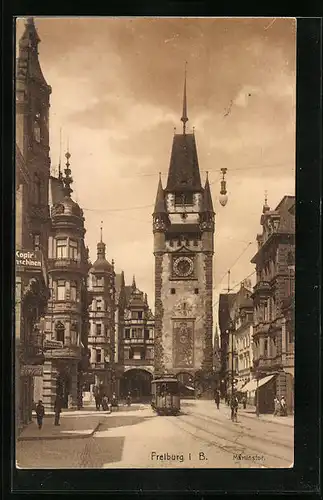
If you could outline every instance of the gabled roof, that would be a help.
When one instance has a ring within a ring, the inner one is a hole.
[[[27,64],[27,69],[28,77],[44,85],[51,92],[50,86],[48,86],[41,69],[38,56],[38,44],[40,41],[33,19],[31,17],[26,20],[24,33],[23,34],[19,41],[19,56],[17,62],[17,77],[25,75],[26,62]]]
[[[175,134],[173,140],[173,141],[166,191],[177,191],[181,192],[186,191],[202,191],[202,189],[195,138],[194,134]]]

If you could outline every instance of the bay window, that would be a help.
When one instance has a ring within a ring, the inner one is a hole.
[[[63,280],[58,280],[57,285],[57,299],[58,301],[62,301],[65,300],[65,281]]]
[[[74,281],[72,281],[70,287],[70,294],[71,300],[72,302],[76,302],[77,296],[77,283]]]
[[[69,258],[73,260],[77,260],[78,252],[78,245],[77,241],[69,239]]]
[[[56,242],[56,258],[59,259],[66,259],[67,257],[67,239],[57,239]]]

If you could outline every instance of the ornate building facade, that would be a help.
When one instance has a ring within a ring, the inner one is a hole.
[[[52,228],[48,243],[48,263],[49,283],[51,294],[45,319],[45,353],[44,373],[38,391],[42,396],[45,407],[49,409],[53,408],[56,397],[60,397],[63,403],[63,407],[76,408],[81,405],[80,400],[82,384],[82,372],[87,370],[88,307],[87,284],[87,275],[89,270],[88,253],[84,243],[85,230],[83,212],[77,203],[72,200],[71,196],[72,190],[70,186],[72,182],[70,164],[70,153],[65,154],[67,160],[62,190],[62,198],[56,197],[55,202],[51,209]]]
[[[254,363],[255,374],[260,383],[266,378],[266,383],[260,386],[259,397],[260,411],[272,411],[275,393],[278,397],[286,396],[288,411],[293,411],[294,401],[294,379],[293,375],[294,357],[294,339],[293,330],[286,328],[288,317],[286,313],[286,301],[293,303],[293,269],[295,250],[295,218],[291,211],[295,203],[295,196],[285,196],[274,210],[270,210],[266,202],[263,208],[263,213],[261,217],[262,233],[257,236],[258,250],[252,261],[256,266],[257,281],[253,291],[254,311],[254,329],[253,333]]]
[[[116,294],[114,264],[113,259],[111,263],[106,260],[106,246],[102,239],[102,227],[101,229],[101,239],[97,246],[97,258],[93,264],[89,272],[88,283],[89,303],[89,325],[90,323],[88,342],[88,347],[90,351],[90,370],[93,374],[92,383],[97,385],[101,384],[104,386],[106,394],[111,398],[112,394],[116,390],[115,385],[115,328],[116,306]]]
[[[148,302],[147,295],[138,289],[134,276],[132,286],[125,287],[126,295],[126,301],[123,316],[123,322],[120,329],[122,336],[120,340],[121,357],[123,368],[123,374],[120,387],[120,395],[124,397],[130,392],[133,398],[137,399],[141,399],[150,397],[151,391],[150,385],[154,369],[154,317],[149,307]]]
[[[15,338],[16,360],[15,367],[16,429],[19,433],[22,426],[30,422],[32,417],[33,396],[35,376],[41,376],[42,372],[43,355],[42,351],[43,341],[43,319],[49,293],[47,279],[47,252],[50,223],[48,200],[48,182],[50,171],[48,127],[51,87],[47,84],[40,67],[38,56],[38,45],[40,41],[32,18],[27,18],[24,31],[19,43],[19,52],[16,64],[16,286],[15,309]]]
[[[157,192],[153,220],[155,271],[155,374],[171,373],[183,378],[192,378],[203,393],[208,390],[212,376],[213,353],[212,344],[213,322],[212,307],[213,262],[215,218],[209,182],[207,178],[204,188],[201,183],[195,135],[186,132],[187,115],[186,102],[186,80],[185,78],[183,113],[183,134],[174,134],[167,184],[164,190],[160,178]]]
[[[251,286],[247,288],[247,284],[242,283],[240,289],[237,293],[233,302],[231,312],[231,316],[234,327],[234,348],[236,360],[236,372],[235,377],[237,381],[235,385],[236,390],[240,391],[246,383],[250,381],[253,377],[253,350],[252,346],[253,340],[253,306]]]
[[[229,393],[232,367],[232,338],[234,327],[231,318],[233,304],[237,293],[226,293],[219,295],[219,303],[218,314],[220,334],[221,343],[221,347],[220,351],[221,355],[220,384],[221,397],[225,397]]]

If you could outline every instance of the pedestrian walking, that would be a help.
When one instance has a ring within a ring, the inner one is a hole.
[[[286,401],[284,396],[283,395],[280,401],[281,413],[282,416],[287,416],[287,406]]]
[[[109,408],[109,400],[107,396],[105,394],[102,399],[102,407],[103,411],[107,411]]]
[[[243,396],[241,401],[243,406],[243,409],[246,409],[247,399],[246,401],[246,396]]]
[[[238,404],[238,400],[236,396],[234,394],[231,399],[231,420],[237,422]]]
[[[215,403],[217,407],[217,409],[219,409],[220,399],[220,395],[218,390],[215,390],[214,399],[215,399]]]
[[[40,429],[42,428],[43,420],[45,413],[45,409],[43,403],[42,405],[42,400],[39,400],[35,410],[36,411],[36,415],[38,427]]]
[[[59,426],[60,425],[59,420],[60,422],[60,417],[62,406],[61,398],[58,396],[57,396],[55,401],[54,408],[55,417],[54,418],[54,424],[55,426]]]
[[[102,401],[102,397],[100,393],[100,391],[98,386],[94,386],[93,391],[94,398],[95,400],[96,410],[100,410],[100,408]]]
[[[280,401],[279,400],[277,396],[275,396],[274,401],[274,411],[273,416],[277,416],[280,415],[281,409]]]
[[[117,398],[115,393],[113,393],[112,398],[111,404],[112,408],[117,408],[118,410],[118,403]]]
[[[127,406],[129,406],[130,408],[131,404],[131,394],[129,390],[126,400],[127,402]]]

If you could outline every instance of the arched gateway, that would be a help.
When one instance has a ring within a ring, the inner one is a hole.
[[[120,394],[122,398],[125,398],[130,391],[132,400],[134,402],[141,402],[150,401],[151,395],[151,383],[153,376],[150,372],[144,369],[128,369],[123,375],[121,379],[120,390]]]

